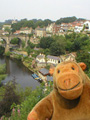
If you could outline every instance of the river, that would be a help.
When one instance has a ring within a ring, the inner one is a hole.
[[[34,79],[33,79],[31,75],[33,73],[27,69],[20,61],[9,59],[11,58],[1,57],[0,58],[0,64],[2,64],[6,63],[6,69],[7,77],[5,78],[6,79],[1,82],[6,83],[11,80],[14,79],[15,76],[16,82],[17,83],[24,89],[27,87],[32,87],[30,88],[34,89],[38,86],[40,86],[40,83]]]

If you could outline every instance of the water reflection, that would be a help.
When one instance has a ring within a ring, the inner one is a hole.
[[[5,79],[4,81],[3,79],[3,83],[5,83],[13,79],[14,76],[16,78],[16,82],[21,85],[21,87],[25,88],[26,87],[32,87],[32,89],[34,89],[38,86],[40,86],[40,83],[32,78],[31,74],[33,73],[30,71],[24,66],[23,65],[20,61],[14,60],[7,58],[3,57],[2,59],[0,56],[0,63],[2,64],[6,63],[6,72],[8,75]]]

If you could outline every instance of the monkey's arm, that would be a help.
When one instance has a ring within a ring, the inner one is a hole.
[[[51,118],[53,110],[53,108],[51,100],[51,95],[49,95],[46,97],[36,104],[36,105],[29,114],[27,120],[44,120],[48,119],[49,120]]]

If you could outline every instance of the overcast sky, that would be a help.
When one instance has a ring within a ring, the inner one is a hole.
[[[63,17],[67,17],[76,16],[78,18],[82,18],[89,19],[90,21],[90,0],[0,0],[0,22],[2,22],[9,19],[18,19],[18,20],[26,18],[29,20],[37,18],[35,19],[43,19],[41,20],[47,19],[56,20]]]

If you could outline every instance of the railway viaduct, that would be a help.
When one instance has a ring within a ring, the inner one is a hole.
[[[10,41],[14,38],[18,38],[19,40],[19,44],[21,48],[22,46],[22,41],[25,41],[25,47],[27,47],[28,42],[27,44],[28,40],[30,40],[29,36],[27,35],[7,35],[9,36],[5,35],[0,35],[0,40],[1,38],[4,42],[5,40],[5,52],[8,52],[10,49]]]

